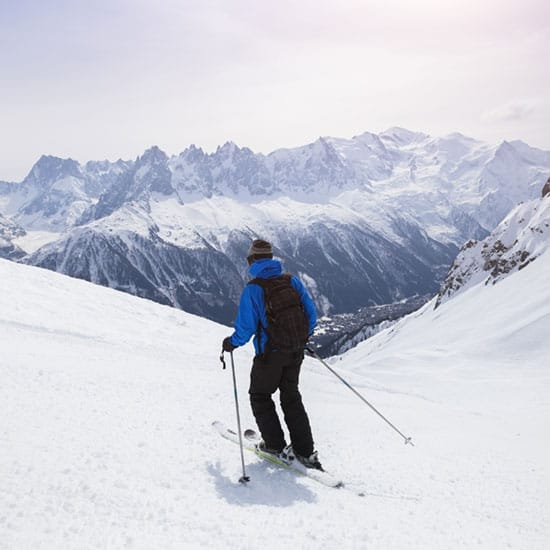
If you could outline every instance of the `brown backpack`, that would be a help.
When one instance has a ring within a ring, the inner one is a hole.
[[[268,326],[263,328],[259,322],[258,332],[259,339],[261,327],[266,331],[268,339],[264,353],[274,350],[285,352],[294,352],[303,351],[309,337],[309,325],[299,293],[291,284],[291,274],[285,274],[279,277],[267,279],[257,278],[252,280],[247,284],[255,284],[263,288],[264,300]]]

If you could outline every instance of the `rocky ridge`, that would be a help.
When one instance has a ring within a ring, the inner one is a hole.
[[[436,307],[450,298],[481,282],[485,284],[494,284],[516,271],[523,269],[550,247],[550,194],[548,181],[544,188],[542,197],[519,205],[503,220],[487,238],[482,241],[470,240],[464,245],[451,267],[440,289],[436,303]]]

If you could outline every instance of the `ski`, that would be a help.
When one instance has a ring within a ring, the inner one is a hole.
[[[253,452],[259,457],[270,461],[282,467],[296,472],[313,479],[325,485],[336,488],[344,487],[344,483],[340,480],[324,470],[323,471],[306,467],[297,460],[291,463],[290,464],[274,455],[260,451],[257,446],[261,439],[255,430],[247,429],[244,433],[245,439],[253,444]]]
[[[297,460],[290,464],[278,458],[277,456],[259,451],[256,446],[260,439],[257,433],[253,430],[248,429],[244,431],[243,447],[248,451],[253,453],[260,458],[268,461],[282,468],[299,474],[314,480],[323,485],[334,488],[345,488],[345,483],[328,472],[307,468]],[[224,438],[238,445],[239,445],[239,438],[238,433],[228,428],[220,421],[214,421],[212,425],[217,432]],[[361,493],[356,493],[360,496],[365,496]]]

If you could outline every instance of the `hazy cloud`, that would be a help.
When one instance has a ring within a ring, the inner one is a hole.
[[[515,100],[499,106],[496,108],[487,112],[483,116],[483,120],[501,122],[518,121],[526,118],[533,114],[536,109],[536,102],[532,100]]]

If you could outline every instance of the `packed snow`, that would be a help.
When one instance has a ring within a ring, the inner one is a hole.
[[[230,369],[222,370],[218,357],[221,341],[231,329],[183,312],[45,270],[0,260],[0,401],[2,408],[0,427],[0,549],[163,548],[318,548],[419,549],[482,548],[547,549],[550,536],[548,496],[550,492],[548,427],[550,378],[547,364],[550,353],[550,252],[546,252],[525,268],[492,286],[474,286],[434,310],[433,302],[330,364],[415,443],[412,448],[317,361],[305,359],[301,387],[323,466],[366,495],[363,499],[349,490],[329,488],[257,459],[252,453],[245,456],[249,485],[240,485],[241,465],[238,447],[218,436],[210,426],[217,418],[235,427],[235,413]],[[254,426],[247,400],[247,381],[252,352],[251,345],[234,352],[243,427]]]

